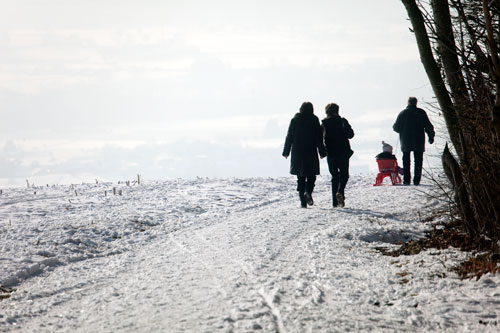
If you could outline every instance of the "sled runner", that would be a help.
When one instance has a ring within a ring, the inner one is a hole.
[[[392,185],[401,184],[401,178],[398,173],[398,167],[397,160],[391,159],[377,159],[379,171],[377,175],[375,184],[372,185],[377,186],[382,185],[385,177],[390,177]]]

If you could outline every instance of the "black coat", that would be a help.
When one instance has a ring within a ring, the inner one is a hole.
[[[399,134],[400,138],[402,152],[408,152],[412,151],[421,152],[425,151],[425,133],[427,133],[429,139],[434,139],[435,134],[434,129],[425,111],[415,106],[408,106],[406,109],[400,112],[394,125],[393,126],[393,130]]]
[[[376,155],[376,159],[390,159],[397,160],[396,156],[389,152],[383,152]]]
[[[346,119],[341,117],[338,115],[332,115],[322,120],[322,125],[324,136],[324,140],[327,152],[329,156],[344,157],[350,157],[353,153],[348,140],[354,137],[354,132],[352,128]]]
[[[291,154],[291,161],[290,172],[292,175],[305,176],[319,175],[320,171],[318,151],[322,158],[327,155],[323,144],[322,135],[319,119],[313,113],[297,113],[290,122],[286,138],[282,155],[287,156]]]

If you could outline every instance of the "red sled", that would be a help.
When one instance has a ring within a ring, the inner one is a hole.
[[[391,159],[377,159],[379,171],[377,175],[375,184],[372,186],[379,186],[383,185],[383,181],[385,177],[390,177],[392,185],[401,184],[402,180],[398,173],[398,167],[397,160]]]

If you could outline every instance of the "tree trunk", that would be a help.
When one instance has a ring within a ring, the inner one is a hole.
[[[428,77],[440,107],[443,113],[444,117],[450,136],[453,145],[459,156],[463,156],[459,136],[459,124],[457,114],[442,76],[439,68],[434,57],[422,14],[415,1],[416,0],[402,0],[411,21],[420,55],[420,58]]]
[[[488,37],[488,46],[490,50],[491,56],[491,71],[494,81],[496,88],[496,93],[495,104],[491,111],[492,126],[495,132],[496,136],[497,144],[500,138],[500,59],[497,44],[494,35],[491,15],[489,10],[488,1],[486,0],[482,0],[483,8],[483,13],[484,11],[486,29]]]
[[[457,204],[457,207],[460,213],[462,229],[470,235],[477,237],[475,229],[470,227],[470,221],[474,220],[474,215],[469,203],[469,195],[463,179],[459,164],[453,156],[450,151],[446,143],[442,156],[442,163],[445,173],[451,184],[455,195],[454,199]]]
[[[458,104],[469,105],[469,100],[466,85],[462,74],[455,41],[449,6],[447,0],[432,0],[431,2],[433,13],[433,17],[435,21],[436,31],[439,47],[438,52],[442,61],[448,83],[450,87],[454,104]]]
[[[500,240],[500,149],[499,145],[500,125],[500,58],[497,38],[500,33],[495,31],[490,9],[493,11],[495,27],[498,27],[500,12],[498,7],[500,0],[494,2],[470,0],[465,1],[431,0],[432,13],[423,14],[422,0],[401,0],[405,7],[413,27],[421,60],[442,111],[451,141],[457,153],[458,160],[451,153],[447,145],[442,156],[443,168],[455,192],[455,199],[462,221],[464,230],[473,238],[488,237],[495,240]],[[450,5],[455,9],[458,15],[451,16]],[[433,47],[437,44],[437,51],[433,54]],[[489,68],[485,70],[487,62]],[[485,38],[484,31],[488,34]],[[428,31],[426,24],[430,27]]]

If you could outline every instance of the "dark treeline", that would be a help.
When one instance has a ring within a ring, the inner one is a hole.
[[[488,239],[496,243],[500,238],[500,58],[500,0],[402,0],[409,16],[416,39],[422,63],[427,74],[446,124],[451,146],[446,145],[442,155],[443,166],[447,177],[453,187],[455,207],[464,232],[474,241]]]

